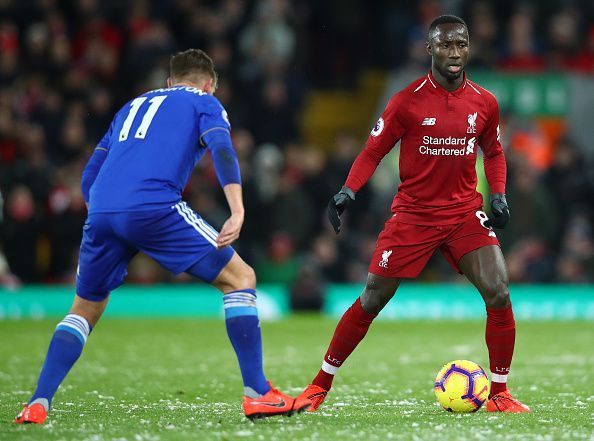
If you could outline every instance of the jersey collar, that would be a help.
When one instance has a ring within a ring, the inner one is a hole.
[[[465,90],[467,85],[467,81],[466,72],[463,72],[463,81],[461,85],[455,90],[451,92],[442,87],[435,79],[430,69],[427,75],[427,78],[429,82],[431,87],[438,93],[445,96],[454,96],[459,98],[463,94]]]

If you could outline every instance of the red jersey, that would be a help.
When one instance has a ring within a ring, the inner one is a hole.
[[[477,179],[475,167],[478,147],[484,152],[486,176],[492,193],[505,193],[506,164],[499,138],[499,111],[496,99],[491,93],[465,78],[459,88],[451,93],[439,85],[430,72],[392,97],[371,133],[363,150],[353,164],[345,185],[357,192],[369,179],[384,156],[401,140],[399,166],[401,182],[392,205],[392,211],[400,222],[421,225],[456,224],[470,212],[480,210],[482,206],[482,195],[476,191]]]

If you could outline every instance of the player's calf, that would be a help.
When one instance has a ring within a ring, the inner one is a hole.
[[[334,334],[323,360],[321,369],[313,380],[312,384],[326,391],[330,391],[334,377],[344,362],[365,336],[376,315],[368,313],[362,308],[361,301],[359,297],[344,314],[336,327]]]
[[[29,402],[15,419],[15,423],[22,424],[31,423],[42,424],[46,418],[53,398],[59,386],[81,354],[91,329],[89,322],[82,316],[70,313],[57,325],[50,343],[44,364],[38,380],[37,387]]]

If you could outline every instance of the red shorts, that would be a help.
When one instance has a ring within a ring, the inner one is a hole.
[[[461,223],[452,225],[431,226],[407,224],[397,221],[397,216],[390,218],[386,223],[378,238],[376,248],[369,267],[369,272],[381,276],[393,278],[413,278],[418,276],[436,249],[440,250],[448,262],[460,273],[457,264],[460,258],[469,252],[484,246],[500,244],[492,228],[482,226],[487,216],[482,210],[468,215]]]

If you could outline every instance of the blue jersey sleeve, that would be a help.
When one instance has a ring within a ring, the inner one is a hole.
[[[109,128],[103,137],[99,142],[96,147],[93,154],[87,163],[82,173],[81,180],[81,187],[84,198],[87,203],[89,202],[89,197],[90,189],[94,182],[107,156],[107,152],[108,152],[115,119],[115,117]]]
[[[109,128],[97,145],[96,148],[106,150],[108,151],[111,142],[111,138],[115,121],[115,117]]]
[[[241,185],[241,176],[237,157],[228,132],[220,130],[212,130],[204,135],[204,141],[211,154],[219,182],[222,187],[229,184],[235,183]]]
[[[93,155],[90,158],[82,173],[81,180],[81,189],[86,203],[90,202],[89,201],[90,193],[90,189],[94,182],[107,156],[107,150],[101,147],[97,147],[94,151]]]
[[[202,95],[201,99],[199,127],[199,135],[201,144],[206,145],[203,137],[209,133],[220,130],[230,133],[230,122],[226,111],[220,103],[214,96],[208,95]]]

